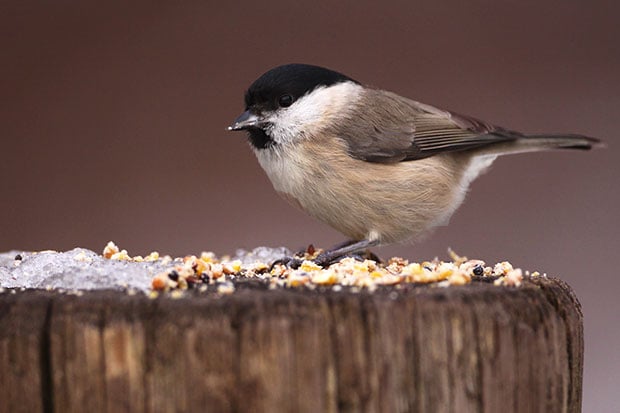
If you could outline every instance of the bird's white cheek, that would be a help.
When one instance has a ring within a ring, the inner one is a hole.
[[[283,145],[294,141],[296,137],[303,133],[304,125],[308,123],[303,121],[297,114],[289,110],[284,110],[277,114],[272,115],[269,119],[269,127],[266,132],[273,138],[276,143]]]
[[[268,132],[278,144],[285,144],[293,142],[297,139],[319,132],[321,126],[325,119],[323,113],[326,108],[317,106],[315,101],[304,98],[289,108],[282,109],[272,116],[270,120],[271,127]]]
[[[319,134],[330,123],[339,121],[339,117],[346,113],[362,92],[362,87],[349,81],[328,87],[321,87],[300,98],[288,108],[282,108],[273,113],[269,119],[270,126],[268,133],[278,144],[286,144],[302,138]]]

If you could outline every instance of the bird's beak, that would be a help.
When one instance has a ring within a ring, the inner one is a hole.
[[[259,127],[263,120],[253,113],[247,110],[240,115],[240,116],[236,118],[232,125],[228,127],[228,131],[235,131],[244,130],[253,127]]]

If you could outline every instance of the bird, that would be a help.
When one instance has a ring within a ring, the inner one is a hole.
[[[244,93],[245,110],[227,129],[231,131],[246,131],[250,145],[276,191],[289,202],[348,237],[347,241],[323,252],[314,259],[316,264],[325,266],[344,256],[357,254],[371,247],[419,239],[436,227],[447,224],[450,217],[462,203],[472,181],[488,169],[498,156],[502,155],[556,149],[577,149],[586,150],[602,145],[599,139],[577,134],[538,134],[528,135],[401,96],[395,93],[363,84],[346,75],[324,67],[299,63],[292,63],[272,68],[257,78]],[[293,267],[299,266],[300,260],[290,256],[287,264]]]

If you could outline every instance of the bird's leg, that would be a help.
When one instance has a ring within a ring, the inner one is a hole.
[[[350,240],[347,240],[332,246],[332,247],[325,251],[331,251],[341,249],[349,246],[358,242],[360,242],[359,241],[352,239],[348,239]]]
[[[363,239],[365,240],[358,241],[352,240],[338,245],[328,250],[323,252],[316,257],[313,262],[321,266],[327,266],[337,259],[347,255],[354,255],[368,248],[375,246],[379,244],[379,240],[373,240]]]

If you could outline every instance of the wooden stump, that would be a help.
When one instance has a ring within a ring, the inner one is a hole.
[[[132,296],[119,292],[87,292],[80,296],[39,291],[0,294],[0,412],[188,412],[323,412],[346,411],[389,412],[580,412],[583,350],[582,313],[571,288],[559,280],[540,277],[526,280],[520,288],[497,287],[480,281],[462,287],[436,288],[416,286],[359,293],[289,289],[269,290],[254,284],[239,285],[234,295],[192,294],[184,298]]]

